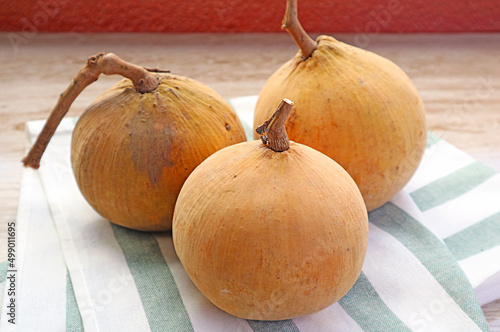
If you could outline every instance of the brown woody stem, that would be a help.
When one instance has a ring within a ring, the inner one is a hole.
[[[288,136],[285,128],[285,124],[290,114],[293,107],[293,102],[287,99],[283,99],[283,100],[276,109],[269,119],[265,121],[262,125],[256,128],[256,132],[261,135],[261,138],[264,144],[274,151],[278,152],[282,152],[290,148]]]
[[[297,0],[287,0],[286,13],[283,21],[282,28],[287,30],[301,50],[303,57],[306,58],[310,57],[317,48],[317,44],[305,31],[301,25],[298,19],[297,6]]]
[[[41,158],[46,148],[56,129],[74,101],[81,92],[89,85],[98,79],[101,74],[110,75],[117,74],[130,79],[138,92],[145,93],[152,92],[158,87],[159,83],[158,78],[146,69],[124,61],[112,53],[99,53],[99,54],[89,57],[85,66],[79,72],[65,91],[60,96],[37,140],[27,155],[22,161],[24,165],[35,169],[39,168]]]

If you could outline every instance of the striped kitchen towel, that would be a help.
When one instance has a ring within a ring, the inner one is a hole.
[[[8,266],[8,261],[0,264],[0,290],[4,289],[0,296],[4,299],[0,312],[0,331],[83,331],[83,327],[73,290],[70,277],[65,264],[60,242],[53,222],[38,172],[26,167],[23,172],[16,228],[16,239],[14,267]],[[15,270],[15,278],[13,287],[10,280],[5,278],[8,270]],[[14,310],[8,307],[10,300],[14,299]],[[15,294],[11,295],[9,290],[13,290]]]
[[[285,321],[267,322],[238,319],[216,308],[198,291],[187,275],[175,254],[170,233],[153,234],[133,231],[109,223],[94,212],[81,195],[73,177],[69,161],[70,141],[75,119],[65,119],[51,142],[38,172],[30,170],[24,171],[18,219],[18,246],[22,254],[18,260],[17,328],[22,331],[40,330],[45,331],[152,331],[487,331],[488,327],[478,302],[485,303],[500,297],[500,267],[497,262],[500,251],[499,227],[500,197],[499,175],[435,136],[429,135],[428,146],[422,163],[412,181],[390,202],[369,214],[370,228],[368,251],[361,275],[349,293],[337,303],[316,314]],[[255,97],[247,97],[231,101],[244,122],[250,123]],[[34,121],[27,124],[28,138],[33,142],[44,122]],[[13,330],[3,311],[0,321],[0,331]],[[4,308],[8,297],[4,295]]]

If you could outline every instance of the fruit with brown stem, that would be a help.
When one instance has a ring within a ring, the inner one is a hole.
[[[299,52],[272,75],[260,92],[255,111],[254,128],[273,113],[274,106],[283,98],[291,98],[296,105],[286,125],[290,139],[317,149],[332,158],[348,171],[359,187],[369,211],[384,204],[403,188],[415,171],[423,155],[426,141],[426,126],[424,106],[413,83],[399,67],[390,61],[373,53],[343,43],[328,36],[319,36],[316,41],[312,40],[302,28],[297,17],[297,0],[288,0],[286,13],[283,26],[291,35],[300,48]]]
[[[271,118],[258,128],[263,140],[240,143],[218,151],[198,166],[189,177],[182,189],[175,208],[172,233],[176,252],[186,271],[201,292],[218,307],[233,315],[243,318],[261,320],[282,320],[313,313],[329,306],[347,293],[359,276],[366,252],[368,239],[368,220],[366,208],[358,188],[346,171],[330,158],[312,148],[287,140],[285,123],[293,104],[285,99]]]
[[[195,167],[216,151],[229,145],[245,141],[244,129],[236,114],[227,102],[210,88],[194,80],[160,71],[143,68],[124,61],[111,53],[101,53],[88,59],[87,64],[78,74],[65,92],[61,95],[44,128],[28,155],[23,161],[26,166],[38,168],[41,157],[52,135],[74,100],[84,88],[96,80],[101,73],[108,75],[116,74],[127,77],[99,96],[87,109],[77,122],[72,138],[71,155],[72,167],[79,187],[84,197],[97,212],[110,221],[129,228],[146,231],[166,231],[171,229],[173,210],[177,196],[185,180]]]

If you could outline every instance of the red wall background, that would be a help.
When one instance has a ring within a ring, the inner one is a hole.
[[[285,8],[285,0],[100,0],[0,0],[0,31],[23,31],[27,33],[36,31],[59,32],[67,31],[76,32],[274,32],[279,31]],[[299,16],[303,26],[309,32],[487,32],[500,31],[500,0],[339,0],[331,1],[309,0],[299,0]]]

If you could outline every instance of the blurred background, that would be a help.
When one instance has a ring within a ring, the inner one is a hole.
[[[0,12],[0,31],[47,32],[168,32],[172,33],[187,32],[278,32],[285,7],[285,1],[256,0],[198,0],[186,1],[180,0],[158,1],[131,0],[85,1],[55,0],[28,0],[6,1],[2,0]],[[300,19],[306,31],[313,32],[358,32],[369,33],[392,32],[489,32],[500,31],[500,6],[496,0],[443,0],[439,1],[417,0],[347,0],[327,1],[301,0],[299,6]]]

